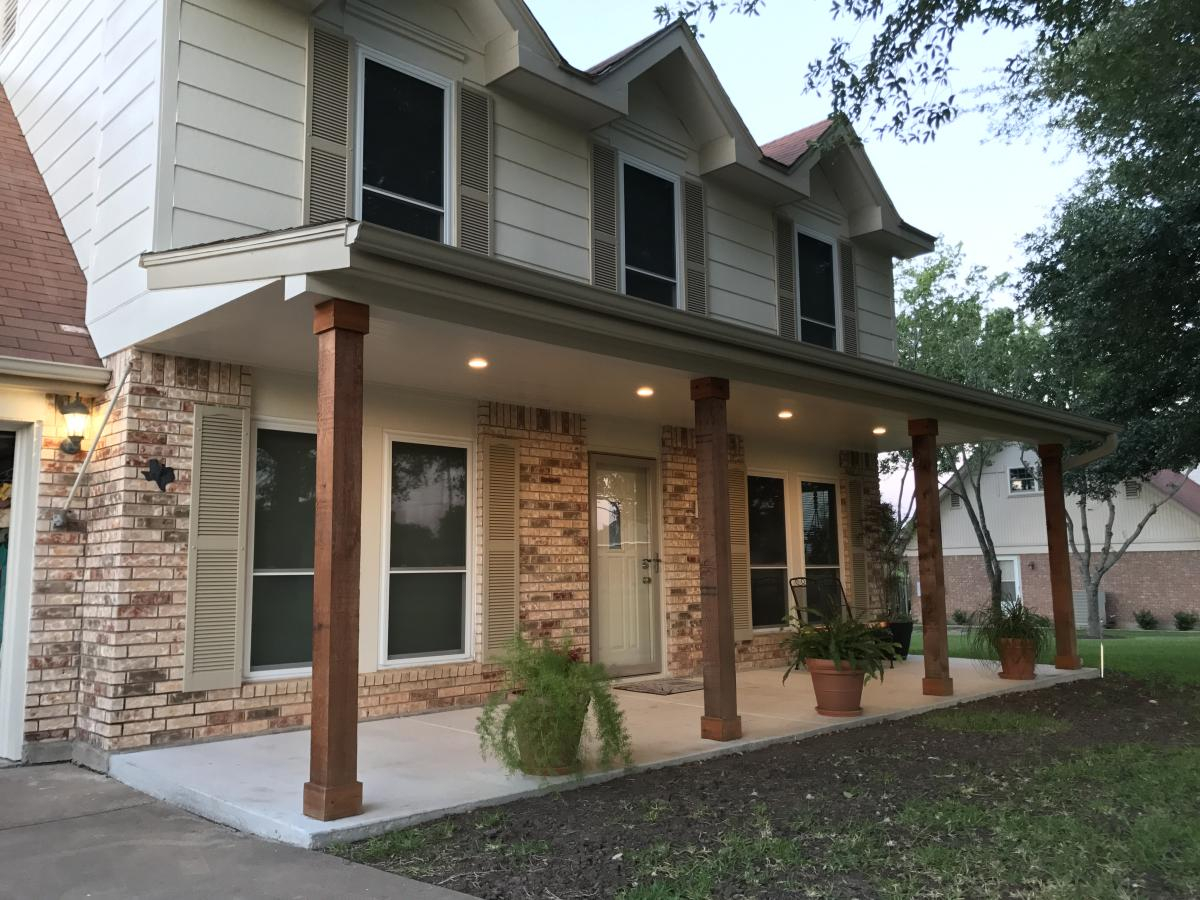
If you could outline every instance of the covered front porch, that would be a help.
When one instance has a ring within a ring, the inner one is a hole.
[[[231,827],[295,846],[317,848],[365,837],[456,812],[508,802],[546,789],[569,789],[619,776],[628,770],[590,771],[579,778],[542,778],[506,775],[496,760],[482,760],[475,730],[479,709],[460,709],[363,723],[358,730],[358,772],[364,787],[363,811],[356,816],[325,822],[303,815],[295,786],[308,775],[310,732],[303,730],[115,756],[111,762],[110,776],[134,788]],[[886,672],[885,680],[869,682],[863,695],[864,715],[857,719],[830,719],[816,714],[810,677],[801,671],[783,682],[781,668],[739,672],[736,695],[743,736],[721,744],[701,738],[695,724],[704,707],[702,691],[664,695],[616,691],[633,741],[634,771],[701,760],[909,716],[978,699],[1098,677],[1097,669],[1062,670],[1040,665],[1034,682],[1001,681],[993,668],[974,660],[950,659],[954,697],[927,697],[920,692],[925,660],[914,655]]]

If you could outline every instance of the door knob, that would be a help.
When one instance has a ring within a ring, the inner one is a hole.
[[[642,559],[642,568],[647,571],[653,563],[655,573],[659,573],[662,560],[657,554],[655,557]]]

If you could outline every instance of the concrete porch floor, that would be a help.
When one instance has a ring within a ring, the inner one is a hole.
[[[455,812],[510,801],[548,789],[579,786],[619,776],[624,770],[591,772],[580,778],[550,779],[506,775],[494,760],[482,760],[475,730],[478,709],[461,709],[363,723],[359,729],[359,777],[364,786],[364,814],[328,823],[309,819],[301,814],[301,787],[308,777],[309,733],[298,731],[122,754],[111,758],[110,776],[130,786],[204,817],[262,837],[310,849],[358,839]],[[616,691],[633,741],[635,769],[678,764],[916,714],[975,699],[1099,676],[1095,669],[1064,672],[1040,665],[1034,682],[1001,681],[991,669],[971,660],[950,660],[956,695],[947,699],[921,695],[922,659],[915,655],[887,672],[884,682],[868,681],[863,697],[864,715],[855,719],[834,719],[817,715],[809,676],[800,671],[781,684],[782,669],[738,672],[738,697],[744,735],[738,742],[716,743],[698,737],[704,695],[698,692],[662,696]]]

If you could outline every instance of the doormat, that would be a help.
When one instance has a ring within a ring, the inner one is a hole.
[[[703,690],[703,681],[684,678],[661,678],[618,685],[614,686],[617,690],[621,690],[659,695],[668,695]]]

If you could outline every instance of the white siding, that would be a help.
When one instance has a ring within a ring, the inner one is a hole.
[[[894,365],[897,359],[896,342],[896,327],[893,294],[893,270],[891,257],[856,246],[855,251],[855,262],[860,353],[863,357]]]
[[[709,184],[706,191],[709,263],[710,267],[710,313],[713,318],[778,333],[778,317],[774,267],[773,215],[770,209],[747,201],[724,188]]]

